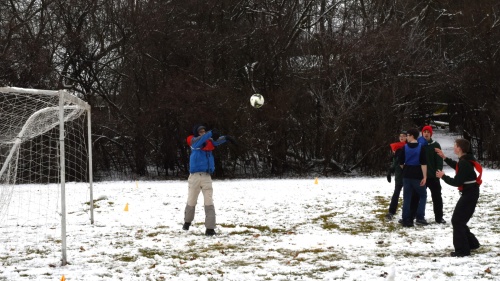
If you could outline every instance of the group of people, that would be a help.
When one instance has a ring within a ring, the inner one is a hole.
[[[387,177],[390,183],[392,171],[395,173],[395,187],[386,218],[393,219],[396,213],[400,194],[403,189],[402,219],[398,221],[405,227],[411,227],[415,224],[420,225],[428,225],[425,216],[425,211],[427,199],[427,187],[431,192],[435,222],[439,224],[445,224],[440,179],[450,185],[458,187],[461,196],[457,203],[451,219],[453,227],[453,242],[455,251],[451,252],[451,256],[461,257],[470,255],[471,250],[481,247],[478,241],[467,225],[474,212],[479,196],[479,187],[481,183],[482,168],[470,153],[470,142],[464,139],[456,139],[454,146],[454,152],[459,158],[458,162],[445,156],[439,143],[432,139],[433,131],[432,126],[423,126],[422,131],[422,137],[417,129],[399,132],[399,142],[391,144],[393,159],[392,165]],[[215,171],[213,151],[216,147],[227,142],[235,143],[234,139],[229,136],[223,136],[215,129],[208,131],[204,125],[194,125],[193,134],[187,138],[187,143],[191,149],[188,185],[188,197],[184,212],[184,219],[183,230],[189,230],[195,214],[195,209],[199,193],[203,192],[205,213],[205,235],[210,236],[216,235],[215,229],[216,221],[211,174]],[[455,168],[456,174],[453,178],[443,172],[443,161]],[[477,177],[475,170],[480,173]]]
[[[401,191],[403,189],[403,196],[402,217],[399,221],[403,227],[411,227],[415,225],[429,225],[425,217],[425,211],[427,199],[427,187],[431,192],[435,222],[439,224],[445,224],[446,222],[443,217],[443,203],[441,190],[440,179],[450,185],[458,187],[461,196],[456,206],[451,219],[453,230],[453,242],[455,251],[451,252],[451,256],[461,257],[470,255],[470,251],[481,247],[478,241],[467,225],[475,210],[479,196],[479,187],[481,183],[482,168],[470,153],[470,142],[464,139],[456,139],[454,146],[454,152],[459,158],[458,162],[445,156],[439,143],[432,139],[433,131],[432,127],[427,125],[422,128],[422,137],[417,129],[399,132],[399,142],[391,143],[392,159],[392,165],[388,172],[387,179],[391,182],[391,173],[395,172],[395,187],[386,218],[390,220],[395,216]],[[456,175],[452,178],[443,172],[443,161],[455,169]],[[480,172],[477,176],[475,170]]]

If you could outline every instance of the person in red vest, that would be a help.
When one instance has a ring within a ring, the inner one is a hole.
[[[206,127],[202,125],[195,125],[193,129],[193,135],[188,136],[186,140],[191,149],[190,160],[190,165],[189,169],[190,173],[188,180],[188,197],[184,213],[184,219],[183,230],[189,230],[195,214],[195,208],[200,191],[204,198],[204,205],[206,218],[205,221],[206,230],[205,235],[210,236],[216,235],[215,229],[216,221],[215,209],[213,199],[213,192],[211,175],[215,169],[213,151],[216,147],[228,141],[234,143],[234,140],[228,136],[220,136],[220,133],[215,129],[206,132]]]
[[[458,257],[469,256],[471,250],[479,249],[480,245],[478,240],[470,230],[467,224],[470,219],[473,215],[478,201],[480,191],[479,187],[481,183],[482,168],[470,152],[470,142],[465,139],[456,139],[454,146],[454,152],[459,158],[458,162],[446,157],[440,149],[436,148],[435,150],[438,155],[443,158],[448,165],[455,168],[456,174],[453,178],[447,175],[441,170],[436,171],[436,176],[451,186],[457,186],[461,195],[454,210],[451,221],[453,228],[453,242],[455,251],[450,253],[452,257]],[[479,176],[476,175],[475,169],[479,171]]]
[[[385,217],[388,220],[392,220],[396,213],[399,201],[400,194],[403,187],[402,170],[399,164],[399,156],[401,153],[403,147],[405,146],[407,138],[407,132],[403,130],[399,134],[399,142],[390,143],[392,159],[392,162],[387,174],[387,180],[390,184],[393,171],[394,173],[394,178],[395,182],[393,194],[390,203],[389,207],[388,212]],[[415,216],[418,203],[418,196],[412,196],[411,208],[412,216]]]

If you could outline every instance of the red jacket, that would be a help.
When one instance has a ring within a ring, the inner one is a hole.
[[[201,149],[204,151],[213,151],[215,148],[211,140],[207,140],[205,143],[204,147]],[[188,145],[191,146],[191,142],[194,135],[189,135],[186,140]]]

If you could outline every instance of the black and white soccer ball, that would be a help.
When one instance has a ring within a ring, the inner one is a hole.
[[[255,108],[259,108],[263,106],[264,102],[264,97],[260,94],[253,94],[250,98],[250,104]]]

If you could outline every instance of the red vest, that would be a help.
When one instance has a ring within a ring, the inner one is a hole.
[[[469,161],[473,165],[475,169],[479,174],[475,180],[478,185],[481,185],[482,183],[482,166],[476,161]],[[458,175],[458,169],[459,167],[458,162],[457,162],[455,170]],[[458,189],[459,191],[463,190],[463,186],[459,186]]]
[[[215,148],[211,140],[207,140],[205,146],[201,148],[201,150],[206,151],[213,151]],[[194,135],[189,135],[186,140],[188,145],[191,146],[191,142]]]
[[[390,146],[393,153],[404,146],[407,143],[405,142],[394,142],[396,143],[391,143]]]

